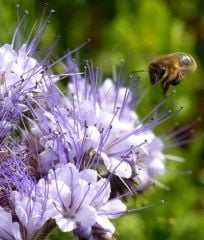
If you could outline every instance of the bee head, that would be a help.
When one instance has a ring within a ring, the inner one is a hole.
[[[156,63],[151,63],[149,66],[149,70],[148,68],[149,72],[150,82],[152,85],[156,83],[162,79],[163,79],[164,76],[166,72],[166,69],[162,66]]]

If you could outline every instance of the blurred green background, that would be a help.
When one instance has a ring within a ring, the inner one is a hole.
[[[50,0],[48,9],[56,9],[48,30],[42,40],[42,46],[46,46],[60,35],[62,35],[56,48],[56,56],[64,53],[68,49],[74,49],[91,37],[91,43],[79,52],[79,59],[91,59],[95,65],[102,67],[105,76],[110,76],[114,65],[119,66],[122,59],[126,62],[126,71],[127,75],[134,71],[146,69],[151,59],[160,54],[181,51],[193,54],[198,64],[198,68],[196,72],[185,77],[180,85],[176,87],[171,87],[169,94],[175,89],[176,93],[168,102],[166,108],[171,107],[175,110],[184,105],[183,111],[166,123],[156,129],[159,134],[165,132],[177,122],[182,126],[195,120],[199,116],[204,118],[204,22],[204,0],[198,0],[120,0]],[[202,137],[204,128],[202,121],[195,126],[195,133],[188,136],[188,140],[194,139],[192,143],[179,148],[169,148],[166,152],[186,158],[184,163],[168,162],[168,173],[159,180],[169,187],[168,191],[156,186],[136,196],[134,200],[128,202],[130,208],[137,207],[163,199],[166,201],[164,205],[124,216],[115,221],[118,239],[160,240],[175,240],[179,239],[194,240],[204,239],[204,146]],[[25,9],[29,10],[28,21],[32,22],[41,16],[44,6],[44,1],[36,0],[30,1],[22,0],[16,1],[9,0],[0,2],[0,25],[1,29],[0,40],[1,44],[11,41],[16,24],[16,12],[15,7],[17,3],[21,5],[20,13],[21,17]],[[150,86],[147,72],[137,73],[141,80],[139,90],[141,95],[145,94],[138,108],[141,118],[163,99],[160,86]],[[50,235],[50,239],[70,239],[57,231]],[[192,174],[184,174],[187,170],[192,170]]]

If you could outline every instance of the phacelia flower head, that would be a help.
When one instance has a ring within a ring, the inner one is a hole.
[[[14,44],[6,44],[0,47],[0,159],[0,236],[4,239],[20,239],[24,240],[35,239],[44,239],[56,226],[63,232],[72,232],[80,239],[101,239],[108,240],[113,239],[115,228],[111,220],[129,212],[123,200],[127,197],[146,188],[153,183],[155,177],[165,173],[166,169],[166,159],[163,151],[165,146],[161,138],[153,133],[153,128],[171,115],[161,115],[158,119],[140,120],[135,110],[137,91],[129,85],[124,86],[121,76],[111,79],[103,79],[99,69],[94,67],[88,60],[84,64],[84,69],[79,70],[79,66],[71,57],[70,52],[55,62],[51,64],[47,56],[41,61],[35,57],[39,36],[44,28],[44,24],[38,32],[35,39],[15,49]],[[63,93],[56,84],[64,77],[68,78],[67,92]],[[64,69],[62,73],[53,74],[52,67],[63,62]]]

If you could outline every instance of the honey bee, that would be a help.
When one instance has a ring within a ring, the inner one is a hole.
[[[170,85],[178,85],[185,74],[196,71],[197,66],[196,62],[192,56],[188,54],[180,52],[175,52],[177,53],[168,54],[160,56],[154,59],[153,60],[150,64],[148,68],[150,82],[152,85],[158,82],[162,83],[161,84],[164,96],[166,96],[168,90]]]

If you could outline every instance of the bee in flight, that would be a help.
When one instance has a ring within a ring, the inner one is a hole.
[[[166,96],[168,90],[170,85],[178,85],[185,74],[196,71],[197,65],[194,59],[191,55],[185,53],[179,52],[178,52],[170,54],[162,55],[154,59],[153,60],[150,64],[148,68],[149,75],[151,84],[155,84],[158,82],[162,83],[161,84],[164,96]]]

